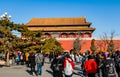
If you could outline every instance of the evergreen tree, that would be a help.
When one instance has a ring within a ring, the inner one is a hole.
[[[50,52],[48,53],[52,52],[55,53],[59,52],[63,52],[63,49],[61,45],[57,40],[53,38],[48,38],[50,39],[46,39],[45,42],[42,47],[42,51],[45,52]]]
[[[14,44],[18,38],[14,35],[13,35],[12,31],[15,30],[17,30],[17,25],[19,24],[14,24],[14,23],[10,21],[10,16],[6,15],[8,14],[6,13],[2,15],[0,21],[0,36],[1,34],[0,42],[0,52],[4,52],[6,55],[5,60],[8,67],[9,65],[9,57],[11,52],[14,51],[14,47],[13,49]]]
[[[45,38],[42,37],[42,33],[43,32],[39,31],[34,32],[29,30],[28,29],[25,25],[23,25],[19,27],[18,30],[18,32],[19,30],[24,38],[20,39],[22,40],[17,44],[17,47],[21,48],[22,51],[25,52],[23,51],[28,51],[35,50],[36,52],[41,50],[41,45],[42,47],[43,41],[41,41]]]
[[[81,49],[81,46],[79,38],[75,39],[75,40],[73,44],[73,49],[77,52],[75,53],[79,53]]]

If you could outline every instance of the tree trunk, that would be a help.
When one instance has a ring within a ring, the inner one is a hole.
[[[9,59],[10,55],[10,51],[7,51],[6,56],[6,66],[10,66]]]

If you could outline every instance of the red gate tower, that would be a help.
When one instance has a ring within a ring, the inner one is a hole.
[[[69,50],[72,49],[72,44],[75,39],[79,37],[79,38],[83,39],[81,38],[86,39],[91,39],[92,37],[92,33],[94,32],[95,28],[90,27],[92,23],[91,22],[87,22],[85,17],[80,17],[82,18],[32,18],[29,22],[24,25],[27,26],[29,30],[34,31],[39,31],[39,30],[43,31],[44,35],[44,36],[49,38],[50,37],[56,38],[62,45],[65,50]]]

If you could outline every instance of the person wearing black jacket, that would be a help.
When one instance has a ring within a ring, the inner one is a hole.
[[[35,53],[32,52],[29,56],[30,67],[31,69],[31,74],[34,75],[35,73],[35,64],[36,66],[35,59]]]
[[[99,65],[99,69],[101,69],[101,74],[103,74],[99,76],[106,77],[118,77],[118,75],[116,71],[114,59],[113,61],[110,55],[110,52],[106,57],[104,53],[105,59],[103,59],[101,64]]]
[[[62,70],[63,72],[63,61],[61,55],[59,53],[55,55],[55,57],[51,63],[50,69],[51,68],[53,72],[53,77],[63,77]],[[56,70],[56,68],[57,68],[57,69]]]

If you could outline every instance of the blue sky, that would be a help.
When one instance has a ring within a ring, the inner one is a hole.
[[[31,18],[35,17],[38,18],[45,18],[66,17],[80,17],[85,16],[87,21],[92,23],[91,27],[96,28],[96,29],[93,33],[93,37],[97,37],[98,38],[104,34],[102,33],[107,33],[108,35],[113,31],[115,31],[116,37],[119,38],[120,36],[120,0],[0,0],[0,15],[1,15],[5,12],[12,16],[11,21],[15,22],[13,23],[18,23],[20,24],[29,22]]]

